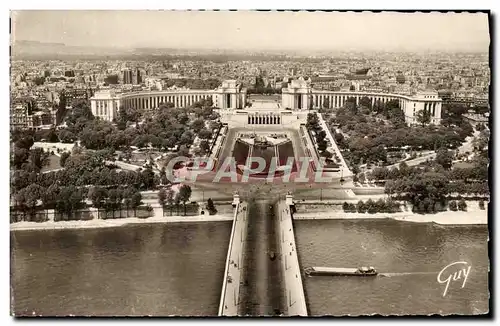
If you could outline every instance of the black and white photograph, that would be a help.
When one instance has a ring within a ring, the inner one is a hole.
[[[492,125],[492,13],[488,10],[466,11],[214,10],[49,10],[10,10],[9,161],[10,313],[11,317],[213,317],[430,316],[483,316],[491,314],[491,222],[492,165],[491,143]]]

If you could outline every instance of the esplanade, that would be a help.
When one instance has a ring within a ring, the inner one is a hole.
[[[440,124],[442,100],[437,96],[437,92],[425,92],[412,95],[355,91],[329,91],[313,89],[309,82],[300,77],[299,79],[290,81],[287,88],[282,89],[281,102],[279,109],[271,108],[272,114],[265,118],[260,118],[265,112],[257,112],[248,105],[246,89],[234,80],[225,80],[219,88],[212,90],[201,90],[175,89],[160,91],[143,91],[124,93],[116,93],[111,90],[102,90],[98,92],[90,99],[92,112],[95,116],[105,120],[111,121],[116,117],[120,107],[127,108],[133,107],[143,110],[153,110],[157,108],[163,103],[171,103],[178,108],[186,108],[201,100],[211,99],[214,107],[219,108],[230,114],[233,110],[239,115],[245,115],[243,120],[248,124],[282,124],[284,120],[280,118],[283,114],[290,115],[290,111],[294,112],[327,107],[332,109],[343,107],[349,98],[354,98],[357,104],[365,97],[371,101],[372,105],[377,102],[386,103],[395,99],[404,113],[406,123],[410,125],[417,123],[417,114],[422,110],[430,112],[430,124]]]

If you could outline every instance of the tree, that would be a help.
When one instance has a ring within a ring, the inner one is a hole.
[[[23,215],[23,219],[25,217],[27,209],[26,200],[26,193],[25,188],[23,188],[17,192],[14,197],[15,199],[17,208],[22,211]]]
[[[317,132],[322,129],[321,128],[319,124],[319,120],[317,114],[315,113],[309,113],[307,117],[306,128],[309,130]]]
[[[15,150],[14,148],[13,154],[12,165],[13,165],[17,168],[21,168],[22,165],[27,162],[27,161],[29,157],[29,153],[28,149],[22,148],[16,148]]]
[[[360,97],[359,104],[360,106],[365,107],[371,110],[372,108],[372,103],[369,97],[365,96],[361,98]]]
[[[138,208],[142,203],[142,196],[140,192],[139,191],[135,191],[132,196],[131,199],[131,206],[134,210],[134,215],[138,215],[136,213],[137,206]]]
[[[166,192],[164,188],[163,188],[159,190],[158,195],[158,200],[159,204],[163,207],[165,206],[166,198]]]
[[[203,140],[207,140],[211,138],[212,136],[212,132],[206,129],[201,129],[198,134],[198,137]]]
[[[202,119],[197,119],[192,122],[191,127],[192,128],[194,132],[198,134],[205,126],[205,121]]]
[[[421,110],[419,111],[418,111],[416,116],[417,122],[421,123],[423,127],[429,123],[430,123],[431,119],[431,114],[429,110]]]
[[[42,198],[42,195],[45,190],[46,189],[42,189],[39,185],[35,184],[32,184],[25,188],[24,198],[26,207],[28,208],[33,218],[35,214],[36,206],[38,205],[38,201]]]
[[[117,122],[118,121],[119,122],[125,123],[125,126],[128,121],[133,122],[137,122],[140,120],[141,116],[141,111],[138,109],[134,107],[124,108],[125,107],[120,107],[119,109]]]
[[[370,214],[373,214],[377,212],[377,206],[375,202],[371,199],[367,199],[369,200],[365,203],[367,212]]]
[[[191,196],[192,192],[191,187],[188,185],[185,184],[181,186],[179,190],[179,198],[182,203],[183,203],[184,209],[184,217],[186,214],[186,202],[188,202]]]
[[[179,215],[179,209],[181,201],[180,194],[178,191],[175,195],[174,200],[175,205],[177,209],[177,215]]]
[[[28,135],[28,136],[20,138],[17,142],[16,140],[15,147],[18,148],[23,148],[29,150],[34,143],[34,140],[32,136]]]
[[[55,184],[52,184],[46,189],[42,193],[41,199],[43,203],[44,208],[46,209],[50,209],[55,208],[56,201],[60,190],[58,185],[54,183]]]
[[[404,177],[404,176],[408,176],[409,168],[406,162],[401,162],[399,165],[399,171],[400,175]]]
[[[349,208],[349,203],[345,202],[344,202],[342,206],[343,207],[343,211],[346,212],[348,212]]]
[[[320,152],[325,151],[327,147],[327,145],[326,141],[323,140],[317,143],[317,147]]]
[[[457,202],[455,201],[450,201],[448,204],[449,209],[452,211],[457,211],[458,207],[457,206]]]
[[[356,211],[356,205],[353,203],[349,203],[349,212],[355,213]]]
[[[221,125],[221,123],[216,121],[211,121],[209,126],[209,130],[212,131],[215,129],[219,129]]]
[[[467,209],[467,205],[464,199],[460,199],[457,205],[457,206],[460,211],[466,211]]]
[[[62,213],[65,213],[67,218],[71,218],[75,210],[81,208],[83,198],[81,190],[72,185],[65,187],[61,187],[57,200],[56,205],[56,210]]]
[[[122,194],[127,211],[127,215],[128,214],[128,210],[131,206],[132,202],[132,197],[135,192],[135,191],[132,187],[128,187],[126,188],[125,188]]]
[[[480,200],[478,203],[479,207],[479,209],[484,210],[485,210],[485,204],[484,200]]]
[[[388,212],[389,210],[386,203],[384,199],[380,198],[375,203],[376,211],[379,212]]]
[[[103,188],[98,186],[94,186],[89,189],[87,198],[92,201],[92,205],[99,210],[101,208],[104,206],[104,202],[105,200],[108,196],[108,192],[106,188]]]
[[[37,148],[30,150],[30,162],[32,166],[37,170],[35,171],[40,171],[41,168],[47,164],[48,160],[48,154],[44,152],[45,151],[41,148]]]
[[[360,213],[365,213],[367,208],[366,207],[363,201],[361,199],[359,202],[358,200],[357,207],[357,212]]]
[[[210,149],[210,145],[208,141],[206,140],[204,140],[200,142],[200,148],[203,154],[208,153]]]
[[[423,173],[415,174],[402,180],[402,185],[399,191],[406,193],[411,203],[418,209],[421,207],[417,206],[421,203],[425,204],[424,200],[427,198],[431,200],[433,207],[435,202],[444,202],[445,196],[448,192],[449,188],[448,187],[449,180],[445,175],[434,172],[425,172]]]
[[[391,199],[391,197],[395,192],[395,182],[392,180],[387,180],[385,184],[385,188],[384,190],[385,194],[387,194]]]
[[[175,192],[171,189],[168,189],[166,193],[166,195],[165,199],[168,204],[170,208],[170,213],[172,216],[172,211],[174,203],[175,196]]]
[[[180,156],[188,156],[189,154],[189,150],[186,145],[182,145],[179,147],[178,154]]]
[[[216,209],[212,199],[210,197],[207,202],[207,210],[208,210],[210,215],[215,215],[217,213],[217,209]]]
[[[113,216],[115,210],[120,208],[122,200],[123,200],[123,195],[122,191],[118,188],[114,188],[116,189],[110,189],[108,192],[108,198],[107,203],[109,208],[110,207],[113,212]]]
[[[70,153],[68,152],[64,152],[60,155],[60,159],[59,162],[62,168],[63,167],[64,167],[68,158],[70,157]]]
[[[445,148],[442,148],[437,151],[435,162],[440,165],[447,170],[451,169],[453,158],[453,152]]]
[[[193,141],[193,134],[188,130],[186,130],[181,136],[179,140],[179,144],[184,145],[191,145]]]
[[[148,168],[144,169],[140,174],[141,182],[142,180],[141,187],[142,189],[147,190],[153,189],[156,185],[155,179],[155,175],[153,171],[149,166]]]
[[[325,150],[323,151],[319,154],[327,159],[331,159],[333,156],[334,155],[330,152]]]

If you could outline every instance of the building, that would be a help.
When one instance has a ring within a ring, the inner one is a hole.
[[[131,69],[126,69],[124,70],[123,71],[123,84],[125,84],[140,85],[142,82],[142,74],[140,70],[136,68],[133,72]]]
[[[91,109],[92,114],[96,117],[105,120],[109,121],[113,121],[117,117],[121,102],[120,100],[120,96],[116,94],[111,90],[102,90],[95,93],[93,97],[90,99]]]
[[[40,111],[32,112],[26,104],[17,104],[11,107],[10,114],[10,130],[23,129],[31,129],[35,130],[44,129],[49,129],[53,127],[57,123],[58,111],[57,109],[48,109]]]
[[[311,100],[312,96],[312,89],[309,83],[307,83],[301,76],[298,80],[293,80],[289,83],[287,88],[282,89],[282,106],[289,109],[308,110],[313,108],[313,104]]]
[[[127,69],[123,70],[123,84],[132,84],[132,71],[130,69]]]
[[[201,90],[175,89],[159,91],[141,91],[116,94],[108,90],[98,92],[90,99],[92,112],[95,116],[105,120],[112,121],[116,116],[120,107],[128,108],[132,107],[144,110],[152,110],[156,109],[163,103],[171,103],[178,108],[186,108],[203,99],[212,99],[213,106],[222,109],[233,109],[244,108],[246,101],[246,89],[244,88],[234,80],[228,80],[223,82],[221,86],[215,90]]]
[[[27,116],[27,128],[30,129],[36,130],[45,129],[49,129],[53,127],[54,125],[54,118],[55,112],[52,111],[54,110],[45,110],[43,111],[38,111],[32,114]]]
[[[143,80],[141,71],[138,69],[137,68],[134,75],[133,73],[132,80],[132,84],[135,85],[141,85]]]
[[[91,98],[91,105],[92,113],[96,116],[109,121],[113,120],[121,106],[125,108],[133,107],[144,110],[155,110],[163,103],[171,103],[178,108],[186,108],[203,99],[211,98],[213,106],[226,111],[237,110],[237,114],[246,115],[242,118],[245,122],[248,113],[243,112],[246,108],[246,89],[234,80],[225,80],[220,87],[214,90],[202,90],[174,89],[159,91],[141,91],[116,94],[106,91],[100,92]],[[334,91],[313,89],[310,82],[300,78],[289,82],[287,87],[282,89],[281,102],[278,109],[285,115],[295,112],[307,113],[308,110],[322,108],[328,103],[329,108],[338,108],[343,107],[349,97],[353,97],[358,105],[362,97],[368,97],[373,105],[376,101],[386,103],[395,99],[405,114],[405,120],[408,125],[418,124],[417,117],[420,110],[428,110],[431,114],[431,124],[440,124],[442,100],[438,96],[436,92],[423,92],[416,95],[411,95],[358,91]],[[274,115],[270,121],[286,121],[286,119],[275,119]]]
[[[25,104],[20,103],[13,106],[11,106],[10,113],[10,128],[11,130],[20,129],[25,129],[27,128],[28,118],[28,108],[26,104]]]
[[[397,100],[401,108],[405,114],[405,120],[408,125],[418,124],[417,120],[418,112],[422,110],[427,110],[431,112],[431,124],[440,124],[441,120],[441,113],[442,101],[438,96],[437,92],[423,92],[413,96],[399,94],[383,93],[376,93],[352,91],[333,91],[315,90],[305,81],[302,79],[292,81],[287,88],[282,90],[282,102],[283,106],[292,110],[303,110],[323,108],[327,100],[329,108],[338,108],[343,107],[349,97],[354,97],[358,105],[361,98],[367,97],[372,101],[372,105],[377,101],[384,103],[393,100]]]

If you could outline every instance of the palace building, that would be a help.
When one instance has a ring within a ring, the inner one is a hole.
[[[289,82],[287,87],[282,89],[281,104],[271,107],[267,110],[247,105],[247,98],[246,89],[234,80],[224,81],[221,86],[214,90],[194,90],[178,89],[159,91],[142,91],[117,94],[110,90],[103,90],[98,92],[90,99],[92,112],[95,116],[112,122],[121,107],[126,108],[133,107],[143,110],[155,110],[163,103],[171,103],[178,108],[186,108],[203,99],[211,99],[214,107],[220,108],[224,112],[225,120],[236,121],[241,125],[251,125],[284,124],[304,119],[306,111],[327,107],[332,108],[342,108],[349,97],[354,98],[357,105],[364,96],[371,100],[372,106],[377,101],[384,103],[393,100],[397,100],[405,116],[405,120],[408,125],[413,125],[418,123],[417,119],[418,113],[422,110],[430,112],[431,124],[440,124],[442,100],[438,96],[437,92],[426,92],[411,96],[399,94],[353,91],[330,91],[313,89],[310,84],[302,78]]]

